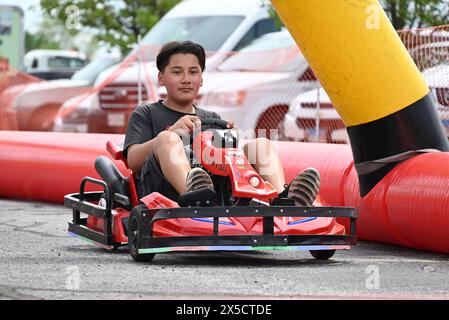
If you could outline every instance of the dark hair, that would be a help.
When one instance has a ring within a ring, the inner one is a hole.
[[[200,66],[203,72],[205,69],[205,63],[206,57],[204,48],[200,45],[196,43],[189,41],[173,41],[163,45],[158,54],[156,60],[156,64],[159,71],[162,72],[166,67],[169,63],[171,56],[175,54],[191,54],[195,55],[198,59]]]

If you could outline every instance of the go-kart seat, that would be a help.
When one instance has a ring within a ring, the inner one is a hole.
[[[130,190],[128,178],[125,178],[120,172],[112,161],[108,158],[104,156],[99,156],[95,161],[95,168],[98,173],[108,186],[112,194],[120,194],[130,198]],[[113,141],[109,140],[107,143],[107,150],[111,155],[113,159],[123,161],[126,167],[128,168],[127,162],[125,156],[124,158],[122,147]]]
[[[104,156],[98,156],[95,161],[95,168],[98,173],[108,186],[113,193],[118,193],[129,197],[130,193],[129,190],[129,186],[128,179],[123,176],[112,161],[108,158]]]

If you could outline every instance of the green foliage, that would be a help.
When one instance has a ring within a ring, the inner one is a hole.
[[[379,0],[391,22],[396,30],[400,30],[406,28],[435,26],[449,24],[449,0]],[[278,16],[274,9],[271,11],[271,15],[280,26],[282,22]]]
[[[25,34],[25,52],[36,49],[56,49],[56,50],[60,49],[60,47],[59,43],[53,41],[45,34],[41,32],[38,32],[34,34],[27,32]]]
[[[73,18],[73,13],[67,12],[67,8],[71,5],[75,5],[79,9],[79,13],[75,18],[79,23],[81,28],[91,28],[96,30],[96,37],[98,41],[103,41],[111,45],[120,47],[122,53],[125,54],[130,50],[129,45],[136,43],[139,35],[143,37],[156,23],[164,15],[175,5],[182,0],[41,0],[41,6],[45,12],[65,23]]]
[[[37,33],[26,33],[25,38],[25,48],[27,52],[33,49],[42,49],[79,50],[90,56],[98,49],[98,43],[93,37],[92,33],[87,30],[83,32],[79,32],[75,30],[69,30],[63,22],[50,16],[46,13],[44,13],[43,18],[38,27]]]
[[[449,23],[449,0],[412,0],[414,1],[406,0],[380,0],[381,3],[394,27],[398,30],[406,28],[436,26]]]
[[[271,6],[269,11],[269,15],[272,20],[274,20],[275,24],[277,30],[281,29],[284,25],[274,8]]]

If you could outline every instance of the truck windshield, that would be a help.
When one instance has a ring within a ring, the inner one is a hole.
[[[206,51],[217,51],[243,20],[244,16],[196,16],[194,17],[181,17],[164,19],[157,23],[141,41],[142,45],[150,45],[160,46],[170,41],[183,40],[189,40],[200,44],[204,47]],[[154,60],[157,52],[151,49],[145,51],[143,60],[148,61]]]
[[[85,61],[81,59],[77,58],[60,56],[55,56],[53,57],[49,57],[48,60],[48,67],[51,68],[67,68],[71,69],[80,68],[85,65]]]
[[[265,72],[290,72],[299,66],[300,62],[304,59],[299,49],[290,35],[284,32],[278,32],[265,35],[255,40],[226,60],[217,69],[221,71],[242,71]]]
[[[89,84],[93,84],[99,73],[101,72],[110,66],[118,62],[118,58],[106,57],[102,57],[94,60],[90,63],[78,71],[72,76],[71,80],[85,80],[89,82]]]

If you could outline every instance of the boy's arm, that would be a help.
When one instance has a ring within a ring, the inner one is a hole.
[[[155,142],[156,137],[146,142],[142,143],[135,143],[128,147],[127,152],[127,161],[129,168],[135,173],[139,173],[144,163],[148,156],[153,150]],[[197,117],[188,115],[181,118],[174,124],[166,128],[166,131],[169,131],[177,133],[180,135],[185,134],[189,134],[193,131],[194,127],[201,127],[201,120]]]
[[[140,172],[144,162],[152,150],[153,141],[155,137],[152,125],[150,109],[144,106],[142,107],[137,107],[131,114],[129,119],[125,137],[124,150],[124,154],[126,157],[129,168],[135,173]]]

